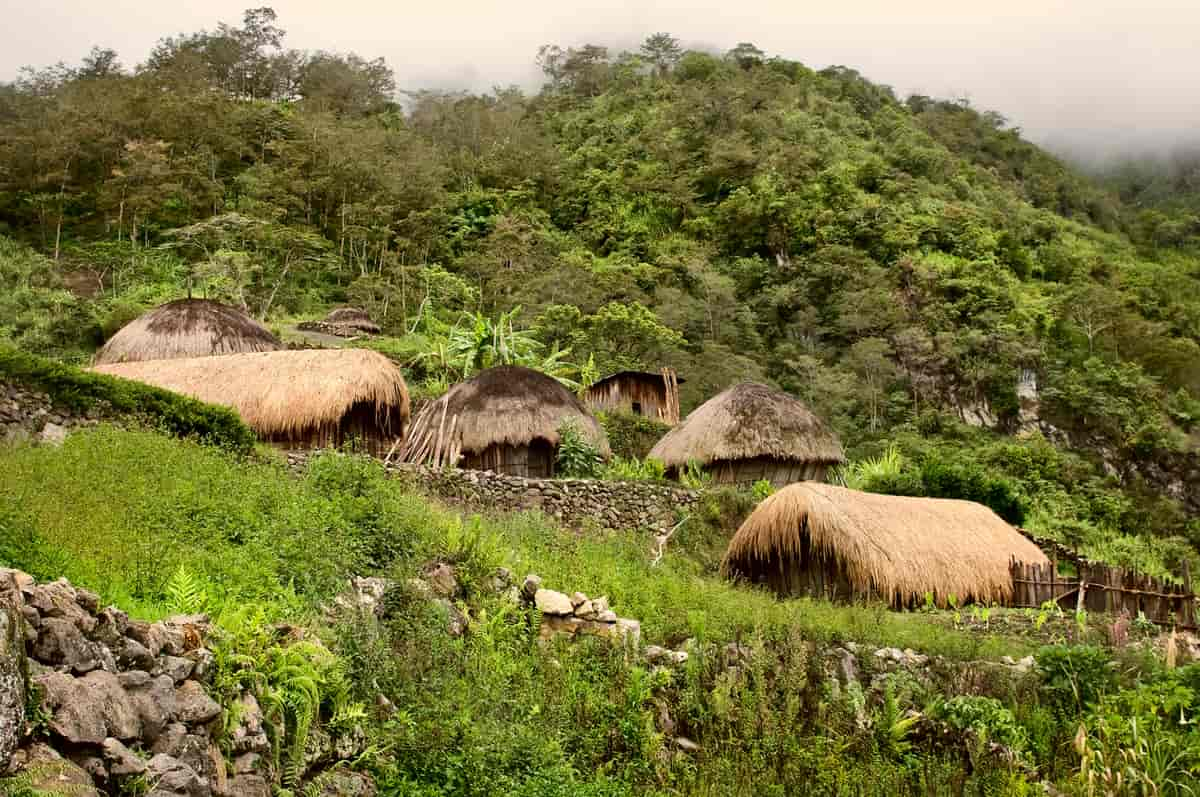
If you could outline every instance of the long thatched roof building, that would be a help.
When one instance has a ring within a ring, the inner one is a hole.
[[[841,600],[880,598],[895,606],[919,605],[929,594],[942,606],[952,594],[960,602],[1005,602],[1012,596],[1011,560],[1040,565],[1049,560],[1041,550],[985,506],[968,501],[905,497],[866,493],[834,486],[807,482],[786,487],[763,501],[751,514],[731,540],[722,564],[723,574],[766,584],[780,596],[809,595]]]
[[[415,418],[401,457],[405,461],[478,470],[487,470],[541,479],[554,474],[560,427],[565,421],[574,424],[581,435],[606,458],[610,453],[606,433],[573,393],[549,376],[524,367],[502,366],[484,370],[471,379],[454,386],[439,399],[424,406]]]
[[[400,370],[380,353],[357,349],[284,351],[101,365],[92,370],[157,386],[205,401],[232,407],[262,439],[291,448],[316,448],[340,446],[354,439],[375,455],[388,451],[396,441],[403,438],[410,414],[409,394]]]
[[[94,361],[96,365],[115,363],[162,360],[281,350],[285,347],[269,330],[240,310],[214,301],[188,298],[170,302],[153,309],[121,328],[96,354]]]
[[[764,479],[778,486],[805,479],[822,481],[828,468],[845,460],[837,435],[801,402],[785,393],[757,383],[744,382],[729,388],[698,407],[656,444],[648,455],[665,463],[669,472],[677,472],[693,460],[711,473],[717,482],[747,484]]]

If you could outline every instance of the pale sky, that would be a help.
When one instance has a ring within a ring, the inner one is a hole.
[[[214,28],[220,20],[239,25],[243,9],[251,5],[272,4],[292,48],[352,51],[368,58],[385,57],[402,88],[459,88],[482,91],[501,83],[536,88],[540,76],[532,63],[539,45],[591,43],[633,49],[651,32],[667,31],[692,48],[726,50],[740,41],[751,41],[769,54],[793,58],[815,68],[841,63],[894,88],[901,97],[915,91],[941,97],[968,97],[977,108],[998,110],[1036,141],[1099,153],[1133,149],[1164,149],[1200,140],[1200,0],[727,0],[485,1],[477,0],[209,0],[203,3],[166,0],[0,0],[0,80],[11,79],[22,65],[45,66],[61,60],[75,64],[94,44],[114,48],[128,67],[144,59],[159,37]]]

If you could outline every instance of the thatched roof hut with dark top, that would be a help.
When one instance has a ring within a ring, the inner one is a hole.
[[[721,566],[724,575],[767,585],[781,597],[806,595],[836,600],[881,599],[896,607],[918,605],[930,594],[943,607],[951,594],[960,602],[1003,603],[1011,598],[1013,590],[1010,560],[1042,565],[1048,561],[1044,553],[986,506],[968,501],[905,497],[866,493],[825,484],[806,482],[788,486],[761,502],[732,538]]]
[[[358,349],[273,351],[269,352],[103,365],[92,370],[150,384],[207,402],[232,407],[262,439],[287,448],[315,448],[338,447],[354,439],[373,454],[383,455],[404,435],[410,416],[409,394],[401,372],[389,359],[379,353]]]
[[[621,411],[636,414],[672,426],[679,422],[679,396],[678,385],[686,380],[677,377],[672,369],[665,368],[659,373],[636,371],[622,371],[606,377],[589,386],[583,393],[582,400],[592,411]]]
[[[170,302],[149,311],[120,329],[95,355],[94,364],[102,364],[214,356],[230,354],[283,350],[285,346],[262,325],[240,310],[214,301],[188,298]]]
[[[367,312],[359,308],[345,307],[335,309],[326,316],[325,323],[350,333],[357,333],[378,334],[381,330],[380,326],[372,320]]]
[[[554,475],[560,427],[565,421],[574,424],[581,435],[608,458],[610,450],[604,430],[573,393],[551,377],[525,367],[501,366],[482,371],[471,379],[453,386],[445,395],[423,407],[416,416],[401,455],[403,461],[490,471],[533,478],[547,478]]]
[[[669,473],[676,474],[690,462],[697,462],[719,483],[750,484],[763,479],[779,486],[802,480],[823,480],[829,467],[844,462],[844,455],[837,435],[801,402],[791,396],[762,384],[746,382],[729,388],[698,407],[656,444],[647,456],[663,461]]]

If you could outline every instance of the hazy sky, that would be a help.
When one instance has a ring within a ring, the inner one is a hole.
[[[293,48],[353,51],[370,58],[382,55],[395,70],[399,86],[485,90],[498,83],[536,87],[539,75],[532,62],[539,44],[551,42],[566,46],[588,42],[632,49],[649,33],[666,30],[691,47],[725,50],[742,40],[817,68],[842,63],[894,88],[902,96],[914,91],[944,97],[968,97],[976,107],[998,110],[1040,142],[1097,152],[1167,147],[1200,139],[1200,0],[721,0],[618,0],[575,2],[564,0],[274,0],[209,0],[203,3],[166,0],[44,0],[34,3],[6,0],[0,37],[0,80],[12,78],[21,65],[43,66],[62,60],[75,64],[95,43],[118,50],[126,66],[141,61],[161,36],[240,22],[242,9],[253,4],[272,4]]]

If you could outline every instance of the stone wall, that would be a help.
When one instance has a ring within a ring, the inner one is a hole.
[[[408,464],[388,464],[388,470],[391,475],[443,500],[480,510],[538,510],[570,526],[581,527],[591,524],[610,529],[650,529],[661,532],[677,524],[681,512],[685,512],[699,502],[699,493],[667,484],[579,479],[530,479],[491,472],[454,469],[438,469]],[[288,452],[288,463],[293,470],[302,471],[310,454],[306,452]]]
[[[106,413],[102,404],[83,412],[74,411],[54,403],[48,394],[12,383],[0,381],[0,442],[8,440],[40,440],[59,443],[69,428],[96,424],[112,413]]]

